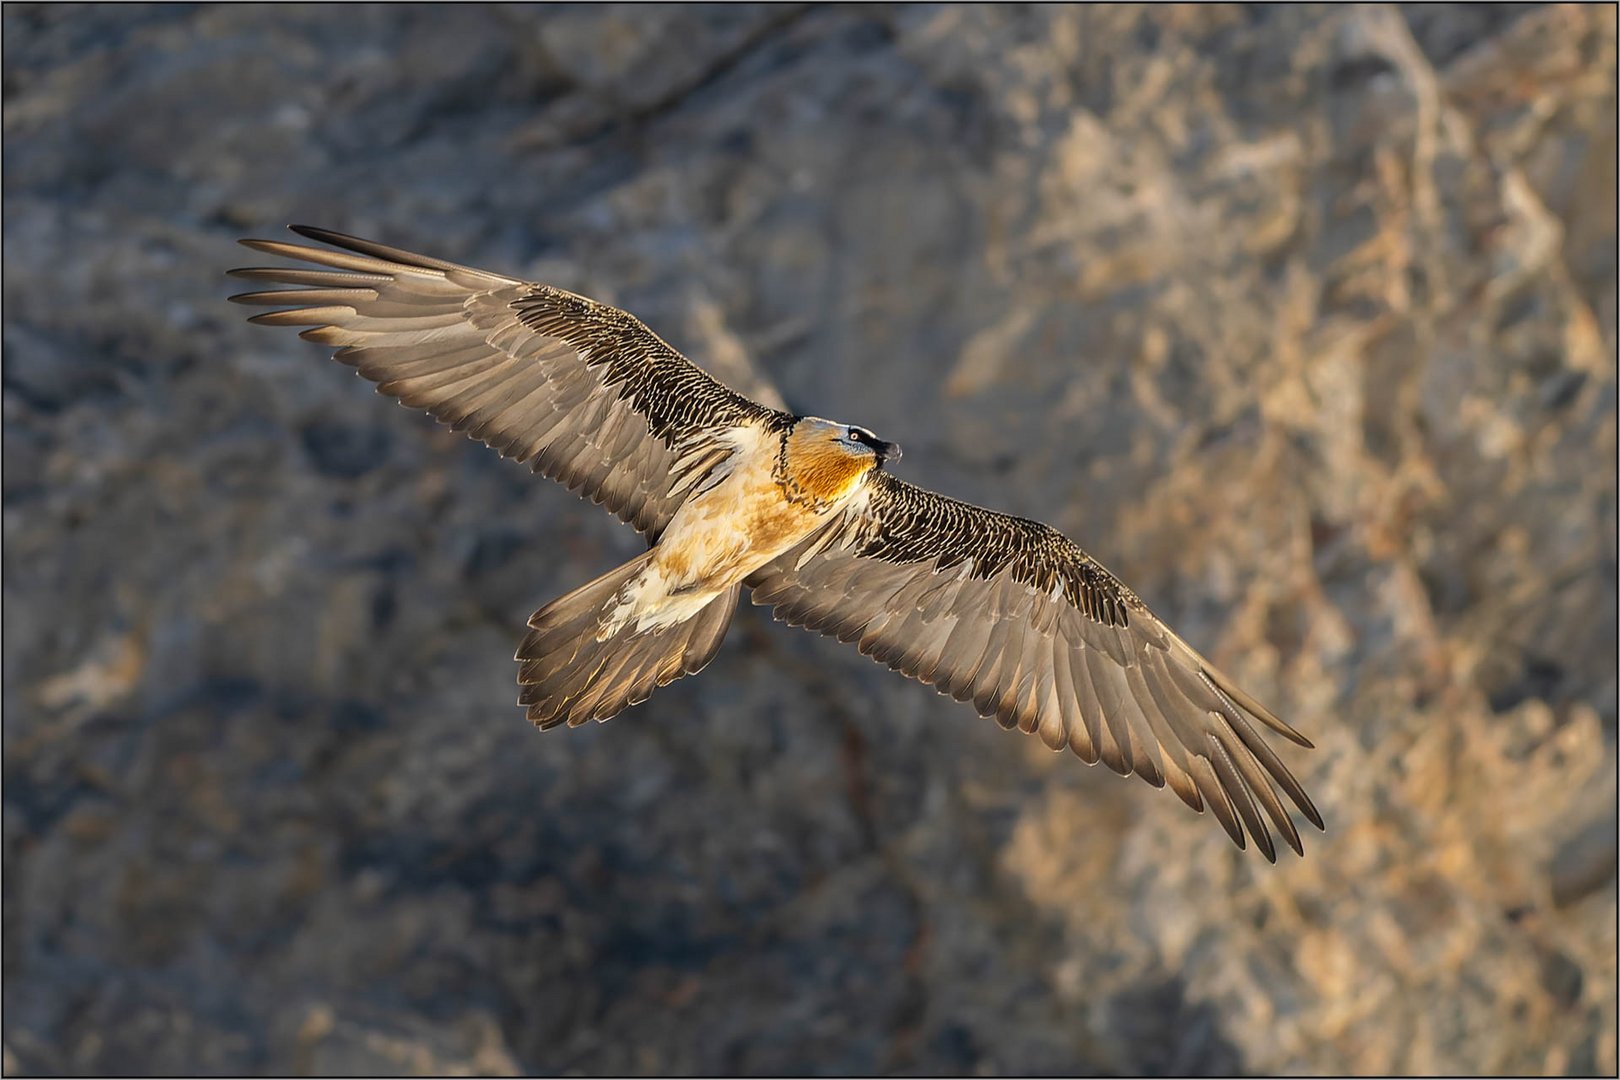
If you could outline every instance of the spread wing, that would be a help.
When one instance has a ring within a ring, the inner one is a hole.
[[[626,312],[565,291],[428,258],[325,230],[294,225],[295,233],[347,250],[330,250],[274,241],[244,240],[245,246],[321,268],[250,268],[230,271],[236,276],[290,287],[231,296],[239,303],[288,307],[252,317],[257,323],[311,327],[300,336],[339,348],[334,358],[351,365],[404,405],[418,408],[607,507],[655,539],[689,490],[730,451],[715,434],[743,424],[783,425],[789,419],[734,392],[698,368]]]
[[[1102,761],[1122,776],[1133,771],[1157,787],[1167,783],[1195,811],[1208,806],[1240,849],[1247,830],[1269,860],[1276,855],[1262,810],[1297,853],[1303,848],[1278,788],[1320,829],[1323,823],[1307,794],[1255,728],[1255,721],[1308,748],[1312,744],[1237,687],[1154,616],[1134,594],[1070,540],[1044,524],[996,513],[927,491],[880,472],[873,475],[867,494],[816,534],[751,576],[754,603],[772,605],[777,618],[858,644],[862,652],[996,718],[1002,726],[1036,734],[1054,751],[1066,746],[1088,763]]]

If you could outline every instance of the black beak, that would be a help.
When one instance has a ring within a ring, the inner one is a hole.
[[[880,464],[890,461],[899,461],[902,456],[902,450],[898,444],[890,442],[879,442],[875,448]]]

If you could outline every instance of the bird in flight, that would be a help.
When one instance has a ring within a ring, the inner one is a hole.
[[[607,719],[713,659],[744,588],[779,619],[855,644],[863,653],[1045,743],[1172,790],[1198,813],[1208,808],[1240,849],[1247,835],[1275,862],[1268,820],[1297,854],[1304,851],[1281,792],[1320,830],[1324,822],[1303,788],[1256,728],[1261,725],[1308,749],[1312,744],[1192,649],[1104,567],[1048,525],[974,506],[907,483],[888,471],[901,449],[858,426],[766,408],[716,381],[624,311],[554,287],[474,269],[321,229],[293,225],[293,231],[327,248],[247,238],[249,248],[316,267],[255,267],[229,271],[236,277],[284,286],[232,296],[235,302],[281,308],[252,316],[252,323],[298,327],[403,405],[419,409],[604,506],[647,536],[649,551],[537,610],[516,655],[521,706],[540,729]]]

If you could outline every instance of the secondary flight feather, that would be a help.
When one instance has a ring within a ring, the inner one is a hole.
[[[249,248],[316,267],[254,267],[230,273],[276,287],[233,296],[235,302],[275,307],[250,321],[296,327],[406,406],[417,407],[607,508],[648,536],[649,551],[536,611],[516,655],[521,706],[541,729],[609,718],[670,682],[700,670],[715,656],[744,587],[780,619],[855,643],[863,653],[1057,749],[1171,789],[1195,811],[1209,809],[1240,849],[1250,836],[1268,859],[1276,859],[1271,829],[1302,854],[1289,804],[1320,829],[1324,823],[1309,797],[1262,735],[1264,727],[1305,748],[1312,744],[1193,650],[1107,570],[1057,530],[916,488],[887,471],[900,449],[859,427],[767,408],[723,386],[622,310],[553,287],[477,270],[320,229],[294,225],[294,232],[329,247],[244,239]]]

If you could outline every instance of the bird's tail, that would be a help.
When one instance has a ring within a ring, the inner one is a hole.
[[[634,583],[654,554],[650,551],[539,609],[529,621],[530,630],[514,657],[521,663],[518,681],[523,687],[519,700],[535,725],[544,730],[565,723],[572,727],[591,719],[606,720],[628,706],[645,700],[658,687],[701,670],[715,655],[736,609],[740,586],[733,586],[684,622],[639,631],[633,619],[615,627],[608,619],[626,587]]]

